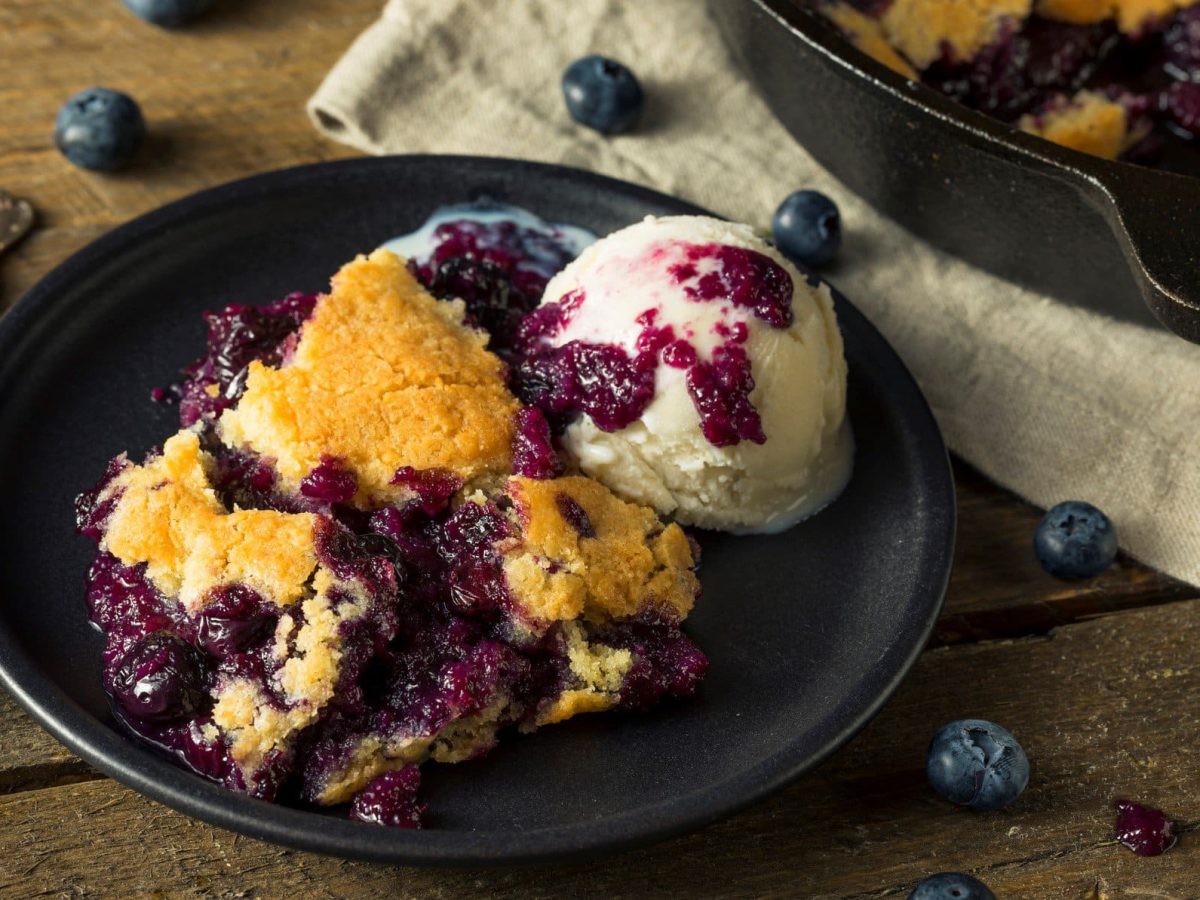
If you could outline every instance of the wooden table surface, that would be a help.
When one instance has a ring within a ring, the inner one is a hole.
[[[1041,573],[1029,548],[1038,512],[956,460],[960,515],[959,550],[946,608],[930,648],[882,714],[830,762],[779,795],[700,833],[589,864],[533,870],[431,871],[353,863],[282,849],[204,825],[147,800],[102,776],[66,751],[0,693],[0,896],[176,894],[435,897],[680,896],[902,897],[923,874],[947,870],[975,871],[1003,898],[1200,898],[1200,796],[1195,749],[1200,740],[1200,592],[1124,559],[1095,581],[1067,585]],[[67,255],[122,221],[192,191],[269,168],[353,155],[316,134],[303,115],[303,103],[341,52],[378,12],[383,0],[224,0],[201,25],[171,35],[133,20],[116,0],[5,0],[0,6],[0,186],[33,201],[40,217],[36,231],[0,263],[0,309]],[[954,809],[934,797],[922,777],[926,743],[937,725],[966,715],[997,720],[1019,735],[1033,762],[1032,786],[1012,809],[984,815]],[[94,83],[127,90],[141,102],[153,136],[132,169],[103,177],[74,169],[58,155],[50,139],[55,111],[67,96]],[[1160,858],[1140,859],[1114,842],[1112,801],[1122,795],[1160,805],[1181,821],[1180,845]]]

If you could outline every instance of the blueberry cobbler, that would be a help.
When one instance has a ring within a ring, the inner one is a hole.
[[[616,708],[639,710],[695,690],[708,665],[702,652],[679,629],[698,591],[692,547],[682,530],[584,476],[563,475],[544,417],[521,405],[507,387],[505,363],[484,348],[488,335],[464,323],[464,303],[437,301],[394,254],[379,250],[344,267],[324,297],[295,295],[261,308],[232,307],[209,317],[210,353],[190,368],[180,407],[184,428],[139,464],[120,456],[78,504],[79,528],[100,545],[87,581],[90,616],[106,635],[103,679],[119,717],[130,729],[201,775],[260,798],[350,805],[355,818],[406,827],[420,823],[417,765],[427,759],[456,763],[487,751],[507,725],[527,731],[583,713]]]
[[[627,450],[624,480],[596,463],[597,447],[572,444],[572,430],[583,424],[616,440],[674,433],[673,465],[693,482],[712,481],[706,501],[721,522],[770,528],[812,512],[844,484],[849,462],[839,455],[834,482],[814,463],[844,432],[845,365],[829,299],[758,238],[700,218],[651,220],[603,239],[572,262],[591,237],[521,219],[529,213],[479,210],[390,243],[412,261],[383,248],[343,266],[324,295],[293,294],[263,307],[231,306],[208,316],[208,354],[186,369],[183,384],[157,397],[178,401],[182,429],[138,463],[122,455],[77,503],[78,528],[100,546],[88,577],[89,614],[106,636],[102,678],[118,719],[139,737],[201,776],[262,799],[325,806],[348,804],[351,818],[401,827],[421,825],[420,764],[469,760],[491,749],[504,728],[527,732],[589,712],[642,709],[695,692],[707,669],[707,658],[680,629],[698,594],[696,542],[658,512],[706,525],[694,495],[672,504],[632,475],[648,467]],[[622,283],[639,290],[641,349],[623,343]],[[655,405],[681,378],[692,388],[665,432]],[[586,275],[593,263],[615,249],[624,268]],[[613,305],[611,335],[596,329],[606,290]],[[776,422],[785,395],[791,411],[786,430]],[[571,317],[580,331],[564,344],[564,328]],[[558,287],[578,277],[571,302]],[[705,243],[682,241],[698,227]]]
[[[964,104],[1057,143],[1098,156],[1158,165],[1194,173],[1200,170],[1190,145],[1200,131],[1200,5],[1190,0],[813,0],[814,5],[862,50],[908,78],[924,82]]]

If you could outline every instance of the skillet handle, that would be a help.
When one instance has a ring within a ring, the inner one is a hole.
[[[1091,199],[1101,208],[1125,254],[1147,305],[1159,321],[1176,334],[1192,342],[1200,343],[1200,180],[1184,176],[1139,178],[1136,168],[1130,176],[1127,166],[1109,167],[1102,178],[1088,179],[1094,190]]]

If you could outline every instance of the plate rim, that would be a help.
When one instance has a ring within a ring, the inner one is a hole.
[[[935,503],[945,520],[940,542],[928,534],[921,580],[931,577],[925,618],[911,630],[912,642],[870,701],[816,751],[788,761],[789,747],[725,780],[659,803],[589,822],[511,833],[499,840],[494,832],[379,829],[237,795],[174,765],[101,723],[40,672],[40,666],[29,657],[0,617],[0,684],[39,725],[89,764],[121,784],[172,809],[215,826],[296,849],[370,861],[446,867],[532,864],[586,859],[656,843],[704,827],[733,814],[784,788],[817,766],[852,739],[887,703],[925,648],[942,608],[952,567],[957,529],[956,493],[948,450],[926,397],[896,351],[861,312],[835,289],[840,318],[848,313],[856,330],[883,343],[910,389],[917,408],[907,411],[905,420],[924,419],[921,431],[936,443],[928,461],[927,491],[939,491]],[[39,280],[0,319],[0,349],[17,353],[35,316],[94,263],[128,250],[142,236],[216,207],[234,205],[312,180],[325,181],[413,165],[488,171],[493,177],[518,178],[526,173],[624,195],[635,202],[676,207],[683,213],[713,215],[692,203],[637,184],[573,167],[508,158],[442,154],[418,154],[351,158],[270,170],[191,193],[120,224],[69,256]],[[314,817],[328,824],[319,837],[309,831]],[[769,777],[755,777],[763,767],[771,770]],[[252,804],[252,816],[238,807]]]

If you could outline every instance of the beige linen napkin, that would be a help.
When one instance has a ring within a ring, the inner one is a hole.
[[[810,187],[826,192],[841,205],[846,239],[839,265],[826,273],[888,337],[922,385],[952,449],[995,480],[1043,507],[1065,499],[1086,499],[1110,513],[1126,551],[1172,575],[1200,585],[1200,348],[1162,332],[1112,321],[1025,291],[924,245],[843,188],[792,140],[731,61],[700,0],[390,0],[380,20],[365,31],[335,67],[308,104],[310,116],[323,133],[370,153],[441,152],[521,157],[588,168],[675,194],[724,215],[765,228],[778,201],[795,188]],[[576,125],[565,112],[558,80],[568,61],[595,51],[630,64],[648,90],[647,116],[637,134],[608,138]]]

